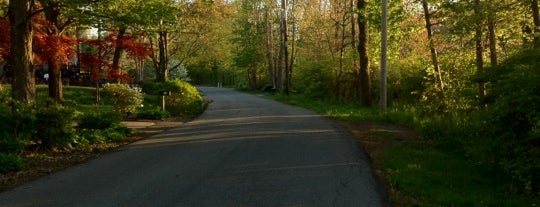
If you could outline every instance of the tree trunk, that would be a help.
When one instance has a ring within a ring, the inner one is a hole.
[[[61,70],[62,63],[55,59],[54,60],[50,60],[48,63],[48,70],[47,72],[49,73],[48,86],[49,97],[57,102],[61,102],[64,100],[63,97],[63,91],[62,87],[63,87],[62,83]]]
[[[272,40],[273,37],[271,24],[269,21],[269,13],[268,9],[265,9],[265,14],[264,18],[265,26],[265,40],[266,52],[267,66],[269,74],[271,77],[272,85],[274,89],[277,89],[277,77],[275,72],[274,59],[272,45],[273,45]]]
[[[344,58],[346,46],[346,20],[347,16],[344,12],[341,15],[341,22],[336,22],[336,37],[340,32],[339,37],[339,63],[336,80],[336,95],[338,99],[346,99],[346,90],[344,85],[342,88],[343,80],[344,62]],[[345,11],[346,9],[345,10],[346,5],[343,5],[343,9],[340,10]]]
[[[111,82],[120,82],[119,77],[121,73],[120,68],[120,62],[123,52],[125,49],[123,45],[122,44],[118,44],[115,49],[114,51],[111,68],[111,73],[112,78]],[[121,42],[121,39],[125,38],[126,29],[128,29],[124,26],[120,26],[118,34],[116,38],[117,38],[117,42]]]
[[[280,21],[280,25],[279,44],[280,42],[279,48],[279,52],[277,62],[277,86],[278,91],[283,92],[283,85],[282,83],[283,79],[284,63],[283,65],[284,56],[284,52],[285,48],[284,44],[283,27],[284,29],[283,22],[284,21]]]
[[[14,100],[23,103],[30,104],[35,102],[36,93],[35,76],[35,70],[33,67],[33,63],[32,40],[33,34],[32,9],[34,0],[18,0],[16,1],[10,1],[8,11],[9,19],[11,23],[10,27],[11,31],[11,54],[10,63],[12,67],[13,75],[12,96]]]
[[[95,83],[95,95],[96,105],[97,105],[101,104],[100,87],[100,75],[102,68],[103,65],[102,64],[103,61],[99,61],[97,71],[94,71],[98,74],[95,74],[96,78]],[[101,21],[100,21],[98,25],[98,31],[97,29],[98,37],[97,41],[101,43],[102,40],[101,31],[102,33],[101,26],[102,28]],[[98,47],[98,56],[99,60],[102,60],[104,55],[103,54],[102,47]]]
[[[432,27],[431,20],[431,15],[427,1],[428,0],[422,0],[422,4],[424,12],[425,21],[427,34],[428,36],[429,44],[431,55],[432,63],[433,65],[437,83],[440,89],[443,90],[444,88],[444,84],[441,73],[440,68],[438,61],[438,56],[434,43],[432,30],[431,25]]]
[[[354,51],[358,52],[357,47],[358,47],[357,42],[357,38],[356,29],[357,23],[356,14],[355,12],[351,12],[350,28],[351,30],[351,46],[352,51]],[[353,73],[354,75],[359,77],[359,67],[358,63],[357,54],[353,54],[355,55],[352,55],[353,63]],[[352,11],[356,10],[355,0],[350,0],[350,11]],[[353,94],[351,98],[359,98],[354,94],[358,94],[354,88],[354,87],[353,88],[351,92]],[[353,86],[357,86],[360,84],[355,81],[353,84]]]
[[[282,31],[283,41],[282,46],[284,62],[283,63],[285,71],[285,94],[287,94],[288,95],[291,89],[291,71],[289,67],[289,59],[288,38],[288,33],[287,12],[287,0],[282,0],[281,4],[282,6]]]
[[[63,91],[61,71],[62,63],[58,58],[53,58],[48,61],[48,69],[47,73],[49,74],[48,85],[49,98],[53,99],[57,102],[63,102]],[[46,9],[44,11],[46,19],[53,25],[48,30],[47,35],[52,36],[58,36],[60,32],[59,29],[60,21],[59,23],[60,10],[56,4],[50,1],[44,1]],[[58,57],[59,55],[60,48],[57,48],[57,44],[53,44],[54,49],[52,50],[55,54],[52,55],[52,57]]]
[[[484,69],[483,62],[483,55],[482,34],[482,22],[483,18],[482,10],[480,2],[480,0],[475,0],[474,5],[475,3],[475,12],[477,19],[475,23],[475,45],[476,63],[477,73],[482,73]],[[478,86],[478,94],[480,98],[484,98],[486,95],[485,87],[485,83],[479,81]]]
[[[538,0],[531,0],[531,6],[533,19],[534,27],[534,40],[533,44],[535,48],[540,48],[540,15],[539,11]]]
[[[496,21],[495,23],[496,17],[496,13],[495,11],[491,11],[489,16],[488,19],[488,25],[490,52],[490,58],[491,66],[497,66],[498,64],[497,42],[496,37]]]
[[[359,56],[359,67],[360,65],[359,73],[359,82],[360,94],[362,103],[366,106],[371,106],[372,102],[370,84],[370,69],[369,71],[370,64],[368,54],[368,34],[369,36],[368,27],[368,20],[366,16],[366,6],[367,2],[364,0],[357,0],[357,8],[359,12],[357,20],[359,26],[358,35],[358,46],[357,48]]]
[[[293,29],[291,33],[292,37],[290,40],[291,40],[290,54],[288,61],[289,81],[289,87],[291,91],[293,87],[292,82],[293,68],[296,55],[296,29],[293,28],[296,28],[294,24],[296,22],[292,22],[291,26],[292,26]],[[294,15],[295,9],[294,11],[295,5],[295,0],[292,0],[293,4],[291,8],[291,17],[295,18],[294,17]]]
[[[168,59],[167,54],[168,56],[167,49],[167,31],[160,31],[159,34],[158,44],[159,50],[159,60],[158,67],[157,72],[158,70],[157,77],[157,81],[160,82],[165,82],[168,78]]]

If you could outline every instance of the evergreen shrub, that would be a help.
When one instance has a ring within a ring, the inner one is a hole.
[[[24,163],[21,157],[17,155],[12,153],[8,153],[8,154],[0,152],[0,173],[3,173],[8,172],[14,170],[20,169],[24,167]]]
[[[34,135],[33,140],[39,143],[44,147],[49,148],[57,147],[61,148],[68,147],[72,147],[72,145],[76,143],[77,137],[73,125],[75,121],[77,114],[75,110],[58,104],[52,104],[48,106],[38,109],[36,116],[36,130]]]

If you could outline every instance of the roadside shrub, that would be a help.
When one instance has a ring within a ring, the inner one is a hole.
[[[137,111],[137,117],[143,119],[157,120],[162,119],[168,118],[170,117],[170,113],[166,111],[163,111],[161,108],[157,107],[153,107],[149,106],[151,107],[146,107],[142,108]]]
[[[103,130],[119,124],[122,120],[122,115],[118,113],[114,112],[104,112],[102,113],[91,113],[85,114],[79,119],[78,126],[79,129],[92,129]]]
[[[93,129],[80,129],[78,133],[81,140],[84,140],[88,142],[89,143],[104,143],[107,139],[103,130]]]
[[[107,141],[113,140],[114,141],[123,139],[127,136],[134,134],[133,130],[126,127],[121,124],[122,117],[120,114],[112,112],[105,113],[97,113],[87,114],[82,117],[79,121],[78,125],[79,133],[80,138],[90,143],[103,143]]]
[[[119,112],[124,114],[131,113],[135,112],[136,109],[141,106],[143,100],[142,95],[135,90],[129,88],[129,86],[125,84],[108,84],[104,86],[103,92],[105,96],[107,96],[111,99],[113,107]]]
[[[0,151],[0,173],[3,173],[8,172],[14,170],[20,169],[24,167],[24,163],[22,159],[18,155],[9,153],[10,154],[2,153]]]
[[[36,130],[36,116],[34,109],[30,107],[21,104],[18,108],[13,111],[11,111],[8,107],[4,108],[0,108],[0,153],[6,153],[8,154],[13,153],[17,154],[21,152],[25,146],[25,143],[30,140],[30,139]]]
[[[162,83],[148,84],[143,84],[143,91],[144,91],[152,95],[160,95],[159,92],[162,91],[170,91],[171,95],[166,97],[166,109],[170,114],[171,116],[189,118],[196,116],[203,112],[206,106],[206,103],[196,88],[190,84],[184,81],[178,80],[173,80]]]
[[[172,81],[168,81],[164,83],[164,87],[165,91],[171,91],[171,95],[166,97],[166,110],[173,116],[189,118],[196,116],[203,112],[206,104],[202,97],[196,88],[185,81],[177,80]]]
[[[76,115],[75,110],[63,106],[59,104],[52,104],[48,106],[40,109],[36,112],[36,130],[34,135],[33,140],[39,143],[43,146],[48,148],[55,147],[71,147],[76,141],[77,137],[74,130],[73,126],[72,126],[75,121]]]

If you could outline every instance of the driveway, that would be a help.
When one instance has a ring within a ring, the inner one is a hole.
[[[215,206],[348,206],[388,206],[383,188],[376,180],[365,154],[357,148],[350,134],[334,122],[307,110],[264,99],[256,96],[237,92],[229,89],[200,87],[205,96],[213,101],[202,116],[178,128],[171,129],[147,139],[132,144],[84,164],[45,177],[12,190],[0,194],[0,206],[192,206],[196,207]]]

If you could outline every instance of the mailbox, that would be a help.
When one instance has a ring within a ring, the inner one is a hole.
[[[160,95],[163,96],[170,96],[171,95],[171,91],[160,91]]]

